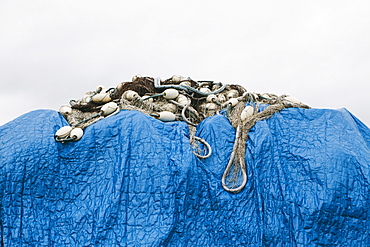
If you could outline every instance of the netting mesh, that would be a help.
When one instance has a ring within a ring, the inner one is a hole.
[[[286,108],[294,107],[307,108],[310,107],[287,95],[278,96],[271,93],[260,94],[251,92],[239,85],[226,85],[212,81],[195,81],[188,77],[174,76],[165,80],[161,80],[148,77],[135,76],[130,82],[122,82],[115,88],[106,89],[99,87],[94,91],[87,92],[82,99],[70,101],[70,106],[65,106],[61,112],[72,128],[79,128],[83,129],[96,122],[121,110],[136,110],[164,121],[184,121],[188,124],[190,132],[190,140],[196,155],[200,158],[210,157],[211,148],[205,140],[195,137],[196,127],[204,119],[222,111],[237,131],[233,150],[223,177],[223,187],[230,192],[236,193],[246,184],[238,182],[238,178],[246,175],[245,152],[248,132],[258,121],[269,118],[274,114]],[[260,110],[261,103],[267,105],[264,110]],[[207,147],[209,153],[205,155],[204,147]],[[69,135],[64,140],[74,140]],[[248,113],[246,106],[253,107]],[[63,137],[67,136],[63,132]],[[63,140],[60,136],[58,140]]]

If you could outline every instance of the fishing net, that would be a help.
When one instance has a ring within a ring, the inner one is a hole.
[[[222,184],[224,189],[232,193],[237,193],[244,187],[247,180],[246,173],[245,154],[248,132],[258,121],[266,119],[286,108],[296,107],[305,108],[310,107],[295,99],[286,95],[279,96],[269,93],[262,94],[251,92],[239,85],[226,85],[220,82],[208,81],[196,81],[188,77],[174,76],[164,80],[157,78],[136,76],[129,82],[121,82],[117,87],[106,89],[100,85],[96,90],[87,92],[80,100],[71,100],[69,106],[62,106],[60,112],[72,127],[56,133],[56,140],[62,142],[79,140],[82,136],[71,136],[72,130],[78,128],[82,130],[100,120],[118,113],[121,110],[136,110],[165,122],[170,121],[183,121],[188,124],[193,152],[196,156],[202,159],[208,158],[212,153],[212,148],[205,140],[195,136],[196,126],[206,118],[218,114],[222,114],[227,117],[232,125],[237,130],[233,150],[222,178]]]

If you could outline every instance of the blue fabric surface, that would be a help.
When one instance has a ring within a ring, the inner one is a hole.
[[[199,125],[197,135],[209,142],[214,151],[210,158],[201,161],[192,154],[186,123],[180,122],[164,123],[136,111],[123,111],[89,126],[80,141],[62,144],[54,141],[54,133],[67,123],[59,113],[49,110],[39,110],[28,113],[0,127],[0,152],[1,246],[370,246],[370,129],[345,110],[307,109],[286,109],[266,120],[259,121],[250,131],[246,154],[248,182],[240,194],[230,194],[222,189],[221,178],[233,146],[235,131],[224,116],[218,115],[208,118]]]

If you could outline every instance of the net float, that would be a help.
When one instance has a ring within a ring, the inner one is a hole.
[[[133,100],[139,98],[140,98],[139,94],[136,92],[132,90],[128,90],[124,92],[123,97],[128,100]]]
[[[87,103],[91,102],[93,94],[86,94],[82,97],[81,102],[83,103]]]
[[[163,111],[159,113],[159,115],[158,119],[165,122],[170,122],[175,120],[176,119],[176,115],[174,113],[167,111]]]
[[[188,81],[183,81],[178,85],[184,86],[191,87],[191,83]]]
[[[111,98],[109,93],[100,93],[93,95],[91,98],[92,101],[98,103],[105,103],[111,101]]]
[[[234,106],[239,102],[237,98],[231,98],[226,102],[224,103],[232,106]]]
[[[173,75],[171,79],[173,83],[174,82],[178,83],[184,80],[185,78],[179,75]]]
[[[216,110],[217,109],[217,105],[214,103],[207,103],[203,105],[203,108],[206,110]]]
[[[237,90],[232,89],[232,90],[229,91],[226,96],[227,99],[233,98],[237,98],[239,95],[239,94]]]
[[[208,95],[206,99],[207,102],[215,102],[213,101],[217,100],[217,96],[213,94],[209,95]]]
[[[59,108],[59,112],[63,115],[67,115],[72,113],[72,109],[71,107],[67,105],[64,105]]]
[[[200,92],[205,93],[211,93],[211,90],[210,89],[206,87],[203,87],[199,89]]]
[[[125,83],[123,82],[121,83],[119,83],[116,87],[117,90],[121,90],[123,86]]]
[[[175,89],[169,88],[171,89],[166,89],[163,93],[163,97],[166,99],[174,99],[178,97],[179,93],[176,89]]]
[[[80,128],[74,128],[70,133],[70,138],[73,138],[73,141],[77,141],[81,139],[83,135],[83,130]]]
[[[184,95],[181,94],[180,93],[176,99],[176,101],[180,104],[184,106],[188,104],[190,100],[189,98]]]
[[[240,116],[242,121],[244,121],[249,118],[254,114],[254,107],[253,107],[249,105],[245,107],[241,113],[241,115]]]
[[[109,102],[102,106],[101,111],[103,116],[107,116],[114,112],[118,109],[118,105],[114,102]]]
[[[147,100],[151,98],[163,96],[165,99],[169,99],[170,100],[174,99],[178,97],[179,93],[176,89],[170,88],[168,89],[166,89],[163,93],[159,94],[152,95],[145,98],[142,98],[142,100]]]
[[[55,137],[58,138],[62,139],[67,138],[70,134],[71,130],[72,132],[72,127],[70,126],[63,126],[65,127],[61,127],[55,134]]]
[[[217,96],[217,101],[221,103],[222,103],[226,102],[226,98],[224,94],[223,95],[222,93]]]

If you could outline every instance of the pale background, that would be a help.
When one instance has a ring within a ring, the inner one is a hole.
[[[175,74],[190,77],[195,80],[214,80],[229,84],[241,84],[250,91],[288,94],[315,108],[337,109],[344,107],[370,127],[369,97],[370,81],[370,0],[300,1],[295,0],[263,1],[202,1],[141,1],[45,0],[0,0],[0,106],[0,125],[34,109],[51,109],[58,110],[61,105],[68,104],[69,100],[81,98],[86,91],[94,90],[100,83],[111,88],[123,81],[131,81],[132,76],[139,74],[146,76],[168,78]]]

